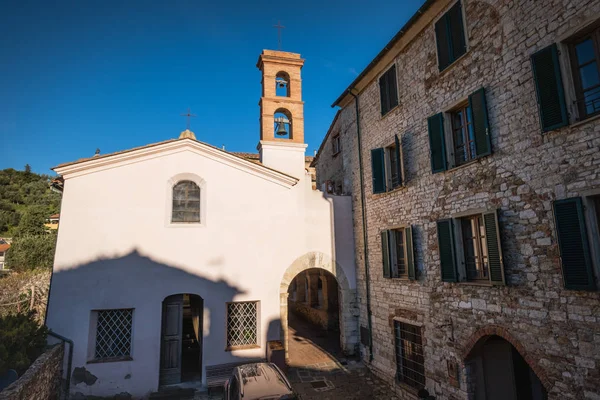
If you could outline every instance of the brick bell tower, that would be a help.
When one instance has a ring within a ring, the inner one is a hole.
[[[264,165],[301,179],[305,176],[305,150],[307,146],[304,142],[304,122],[302,92],[301,69],[304,63],[299,54],[281,51],[263,50],[256,67],[262,72],[262,96],[259,102],[260,110],[260,141],[257,147],[260,154],[260,161]]]

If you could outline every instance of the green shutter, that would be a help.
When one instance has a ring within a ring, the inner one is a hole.
[[[543,132],[550,131],[568,125],[568,117],[558,55],[557,44],[553,44],[533,54],[531,58],[533,72],[540,115],[540,121]]]
[[[505,285],[505,277],[503,263],[503,258],[500,240],[498,219],[496,210],[492,212],[484,213],[483,216],[488,256],[489,274],[491,283],[499,285]]]
[[[382,193],[386,191],[385,173],[384,148],[379,148],[371,150],[372,170],[373,189],[373,193]]]
[[[415,280],[416,278],[415,262],[414,261],[413,244],[412,229],[411,227],[407,227],[404,232],[405,236],[406,252],[406,260],[408,272],[408,276],[410,280]]]
[[[437,46],[438,64],[440,71],[444,70],[451,62],[450,57],[451,57],[450,50],[450,39],[448,35],[448,22],[445,15],[436,22],[435,26],[436,42]]]
[[[442,112],[428,118],[428,125],[432,173],[435,173],[447,170],[446,153],[444,130],[444,121]]]
[[[381,115],[385,115],[389,109],[388,102],[388,98],[386,79],[386,74],[384,74],[380,77],[379,81],[380,91],[380,101]]]
[[[466,43],[465,39],[463,19],[461,2],[459,0],[447,13],[445,17],[448,19],[448,30],[450,35],[451,53],[450,62],[453,62],[466,52]]]
[[[396,67],[394,63],[387,73],[388,77],[387,79],[389,99],[388,101],[389,107],[388,111],[397,106],[398,104],[397,82]]]
[[[596,286],[593,273],[582,202],[581,197],[554,201],[554,212],[558,239],[561,257],[563,275],[565,288],[570,289],[591,290],[595,290]]]
[[[403,185],[403,181],[404,179],[403,174],[403,170],[402,166],[403,160],[401,156],[401,146],[400,141],[397,135],[395,135],[395,149],[394,149],[397,162],[396,165],[396,171],[398,178],[398,185],[401,186]]]
[[[441,280],[447,282],[457,282],[456,260],[455,256],[453,224],[451,219],[437,221],[437,229],[439,252],[441,271]]]
[[[489,131],[489,125],[487,107],[484,87],[472,93],[469,97],[469,103],[472,114],[472,121],[475,140],[476,156],[479,157],[491,154],[491,141]]]
[[[389,251],[389,231],[385,230],[381,232],[381,239],[382,245],[381,247],[383,263],[383,278],[391,278],[390,262]]]

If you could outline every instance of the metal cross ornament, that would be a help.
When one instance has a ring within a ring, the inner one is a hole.
[[[181,116],[183,116],[187,117],[187,128],[189,131],[190,127],[190,118],[195,117],[196,117],[196,115],[191,113],[191,111],[189,107],[186,114],[181,114]]]
[[[280,21],[278,21],[278,24],[273,26],[278,30],[278,50],[281,50],[282,46],[282,29],[284,29],[286,27],[281,25]]]

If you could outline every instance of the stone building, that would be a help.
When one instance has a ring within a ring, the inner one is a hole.
[[[332,105],[341,107],[313,163],[317,170],[317,186],[352,195],[362,356],[376,374],[390,381],[402,399],[414,399],[418,390],[424,388],[437,399],[600,399],[600,296],[597,290],[600,274],[600,148],[599,41],[600,1],[428,0]]]

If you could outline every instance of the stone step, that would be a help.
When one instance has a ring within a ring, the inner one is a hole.
[[[149,400],[193,400],[195,395],[195,389],[191,388],[169,388],[167,389],[163,389],[153,393],[150,395]]]

